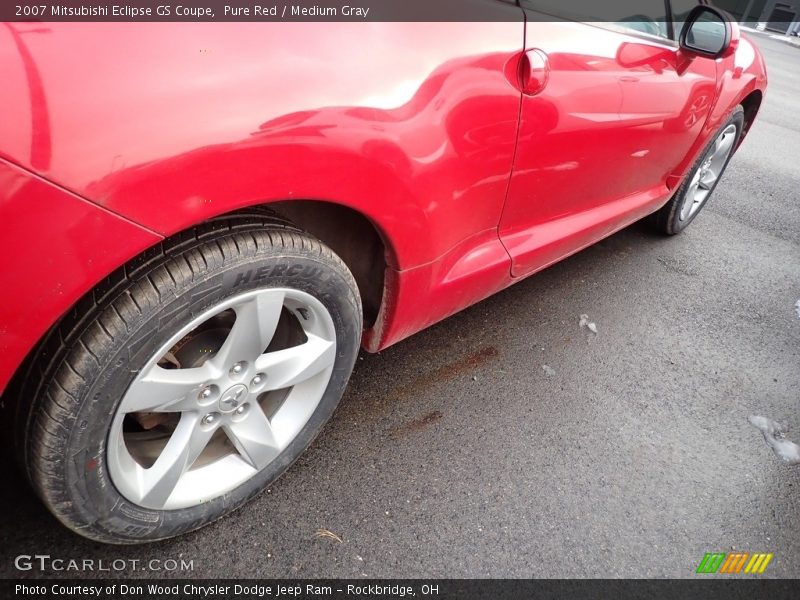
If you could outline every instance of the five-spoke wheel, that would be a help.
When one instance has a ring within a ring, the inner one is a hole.
[[[691,179],[686,195],[679,214],[681,221],[687,221],[699,210],[708,198],[716,183],[721,175],[733,149],[737,136],[737,130],[736,125],[732,123],[726,127],[718,136]]]
[[[268,288],[235,296],[204,312],[181,328],[145,365],[122,399],[111,429],[109,441],[109,472],[114,483],[124,496],[140,505],[156,509],[174,509],[194,505],[232,490],[269,464],[290,444],[311,416],[326,389],[337,353],[334,322],[321,302],[305,292],[286,288]],[[291,339],[306,340],[287,347],[270,347],[279,324],[285,328],[294,328]],[[206,335],[211,328],[218,334],[212,337]]]

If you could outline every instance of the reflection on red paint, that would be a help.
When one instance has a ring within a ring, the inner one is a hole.
[[[717,61],[686,54],[674,45],[590,24],[528,20],[514,3],[495,2],[503,23],[228,23],[90,23],[6,24],[0,31],[0,160],[0,213],[7,253],[22,243],[18,232],[33,232],[36,251],[0,270],[0,290],[20,280],[35,286],[36,306],[5,294],[0,302],[0,390],[39,337],[79,298],[112,270],[159,240],[208,219],[247,206],[300,199],[340,204],[360,213],[374,225],[387,247],[384,300],[376,325],[365,333],[365,346],[377,351],[634,221],[663,204],[730,109],[767,85],[763,61],[750,42],[736,32],[737,50]]]

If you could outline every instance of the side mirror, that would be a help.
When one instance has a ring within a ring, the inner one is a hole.
[[[732,25],[720,11],[707,5],[697,5],[689,14],[680,34],[680,47],[688,53],[715,58],[719,57],[729,49],[733,35]]]

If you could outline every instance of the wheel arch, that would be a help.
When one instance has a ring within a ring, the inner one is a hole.
[[[365,329],[373,325],[379,314],[384,291],[386,267],[398,265],[395,249],[386,233],[364,214],[348,206],[329,202],[309,200],[286,200],[261,205],[283,217],[300,229],[314,236],[333,250],[347,265],[356,281],[361,297]]]
[[[763,90],[757,86],[758,82],[753,78],[749,83],[740,89],[723,91],[717,99],[700,134],[682,161],[666,179],[667,187],[671,190],[676,189],[713,134],[717,129],[740,104],[744,110],[744,127],[736,148],[738,150],[749,131],[760,108],[763,98]]]
[[[257,204],[206,218],[157,241],[107,271],[94,273],[96,279],[61,313],[57,316],[37,339],[31,341],[26,355],[11,373],[2,398],[10,398],[21,379],[29,377],[40,349],[57,330],[64,318],[79,310],[85,302],[94,302],[115,279],[115,274],[124,273],[144,257],[169,246],[171,242],[186,236],[192,230],[209,222],[248,212],[273,215],[312,235],[328,246],[343,260],[354,276],[361,296],[365,331],[374,326],[381,313],[381,305],[384,299],[386,272],[393,272],[397,259],[394,246],[388,235],[363,213],[342,204],[310,200],[283,200]]]
[[[755,89],[748,94],[742,99],[741,104],[744,110],[744,126],[742,134],[739,141],[739,145],[741,145],[742,141],[749,131],[760,109],[763,99],[763,92],[759,89]]]

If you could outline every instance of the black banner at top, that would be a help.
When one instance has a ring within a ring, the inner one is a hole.
[[[517,5],[527,8],[527,19],[541,21],[566,19],[587,21],[666,20],[667,2],[647,0],[310,0],[7,0],[0,1],[0,21],[86,21],[109,22],[157,21],[168,22],[350,22],[358,21],[375,22],[439,22],[462,21],[491,22],[520,20],[521,14]],[[735,0],[716,0],[715,4],[722,9],[737,10],[740,3]],[[794,13],[775,11],[768,17],[770,21],[794,19]],[[759,15],[741,15],[734,13],[728,17],[734,20],[745,19],[752,22],[759,20]]]

